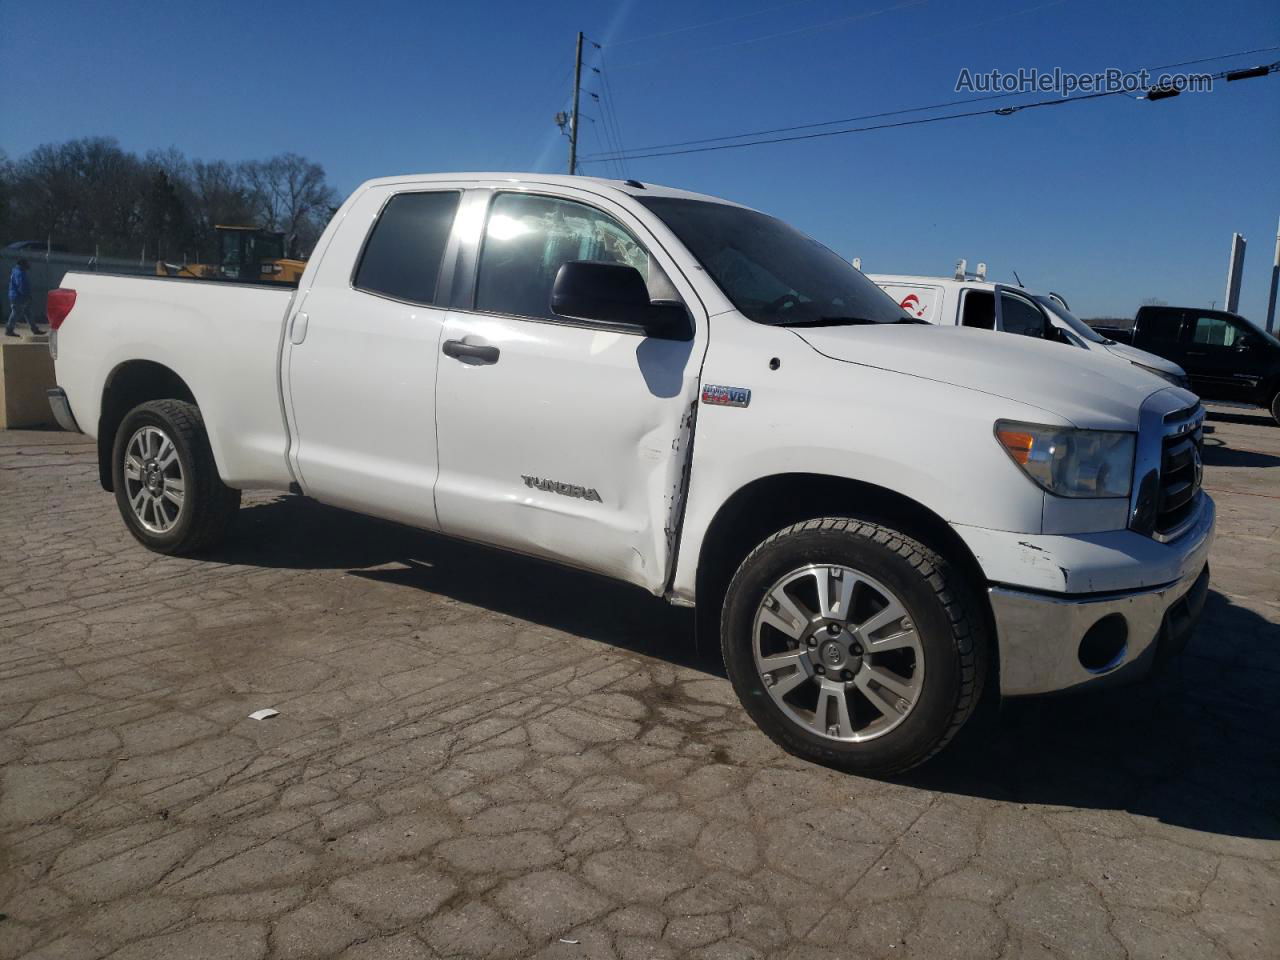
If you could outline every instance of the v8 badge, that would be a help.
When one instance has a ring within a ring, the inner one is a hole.
[[[702,387],[701,399],[704,404],[713,405],[739,407],[748,407],[751,397],[751,390],[747,388],[706,384]]]

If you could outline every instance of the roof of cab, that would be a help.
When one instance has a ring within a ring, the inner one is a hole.
[[[437,182],[460,183],[474,183],[478,185],[501,185],[574,187],[598,192],[609,191],[637,197],[653,196],[686,198],[721,203],[733,206],[743,206],[722,198],[651,183],[635,184],[639,182],[596,177],[526,172],[449,172],[412,174],[372,179],[362,184],[360,189],[378,186],[391,186]]]

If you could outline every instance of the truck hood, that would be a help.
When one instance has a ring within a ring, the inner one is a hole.
[[[1165,372],[1174,376],[1181,377],[1185,376],[1185,371],[1177,364],[1167,359],[1124,343],[1116,342],[1111,342],[1104,345],[1106,351],[1121,359]]]
[[[792,331],[825,358],[933,380],[1039,407],[1081,428],[1136,430],[1139,409],[1146,398],[1170,385],[1152,373],[1082,350],[1065,349],[1060,345],[1013,335],[997,335],[988,331],[921,324],[884,324],[842,327],[796,328]],[[1189,406],[1197,402],[1193,394],[1180,390]]]

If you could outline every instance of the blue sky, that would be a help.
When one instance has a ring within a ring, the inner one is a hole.
[[[1280,7],[1272,0],[1128,0],[928,0],[793,0],[495,3],[325,2],[284,5],[220,1],[197,8],[115,0],[110,3],[6,0],[0,22],[0,146],[13,158],[41,143],[88,135],[114,135],[129,150],[176,146],[195,158],[241,160],[293,149],[323,164],[340,192],[369,177],[415,171],[522,169],[564,171],[565,145],[551,118],[566,106],[575,31],[600,42],[623,144],[630,148],[905,108],[954,99],[958,72],[1029,67],[1083,71],[1163,64],[1280,44]],[[1222,298],[1231,232],[1249,238],[1241,312],[1263,318],[1280,206],[1280,74],[1159,102],[1114,99],[788,144],[630,161],[627,175],[721,195],[784,217],[873,272],[948,273],[958,257],[987,261],[992,275],[1064,293],[1081,315],[1129,315],[1144,297],[1203,306]],[[1280,60],[1275,51],[1204,66],[1210,69]],[[600,151],[599,123],[583,122],[584,154]],[[585,111],[600,119],[600,108],[587,96]]]

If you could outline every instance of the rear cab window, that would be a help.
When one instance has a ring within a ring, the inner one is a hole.
[[[989,291],[969,289],[964,291],[961,307],[961,326],[995,330],[995,301],[994,294]]]
[[[368,237],[351,284],[358,290],[416,304],[431,305],[436,302],[440,269],[461,195],[458,190],[396,193],[385,205]]]

